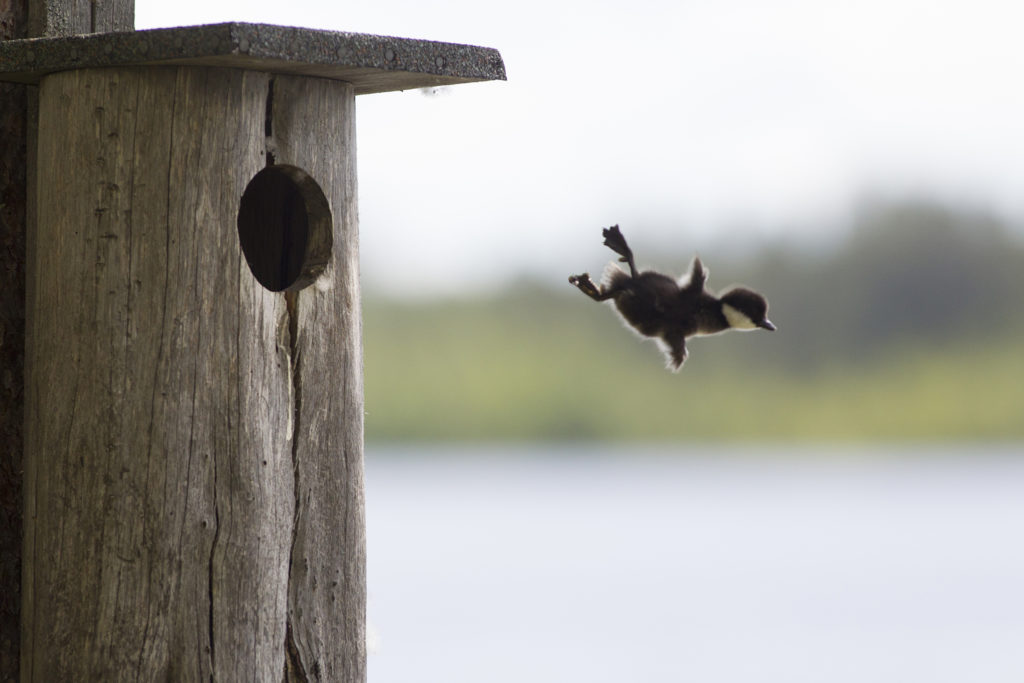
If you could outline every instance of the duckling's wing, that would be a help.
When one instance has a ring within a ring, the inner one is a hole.
[[[698,291],[702,291],[709,276],[710,271],[704,267],[699,257],[695,256],[691,263],[688,275],[679,281],[679,287],[682,289],[690,289]]]
[[[604,288],[613,291],[617,291],[626,287],[632,278],[626,273],[614,262],[609,262],[605,267],[603,272],[601,281]]]

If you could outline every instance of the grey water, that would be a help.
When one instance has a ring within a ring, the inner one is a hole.
[[[639,682],[762,683],[1024,682],[1024,445],[815,448],[567,446],[370,446],[366,453],[367,478],[369,683]]]

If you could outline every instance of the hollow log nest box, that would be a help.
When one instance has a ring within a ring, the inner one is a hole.
[[[365,569],[362,456],[363,390],[356,203],[354,103],[355,95],[504,78],[502,58],[492,49],[434,42],[243,23],[0,42],[0,80],[38,85],[38,130],[27,234],[25,512],[21,680],[281,680],[282,666],[295,680],[361,680],[365,674]]]

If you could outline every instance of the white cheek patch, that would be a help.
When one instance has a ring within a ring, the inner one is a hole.
[[[722,311],[730,326],[735,329],[746,330],[756,329],[757,325],[744,314],[738,310],[727,304],[723,304]]]

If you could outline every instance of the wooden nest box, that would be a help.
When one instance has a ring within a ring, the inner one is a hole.
[[[38,85],[38,139],[27,251],[25,510],[21,680],[353,680],[365,677],[365,566],[362,457],[363,391],[356,199],[354,97],[360,94],[504,78],[502,59],[495,50],[415,40],[249,24],[230,24],[0,42],[0,79]]]

